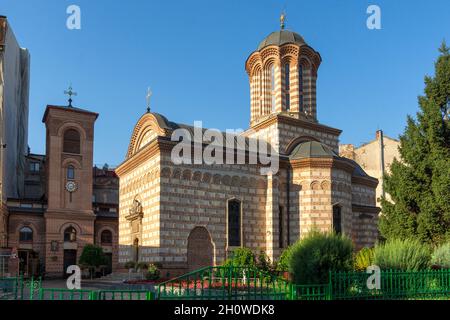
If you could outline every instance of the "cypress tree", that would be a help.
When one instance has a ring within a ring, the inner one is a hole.
[[[391,166],[391,173],[385,176],[384,189],[390,195],[390,199],[385,197],[381,198],[382,210],[379,225],[381,236],[386,239],[401,238],[415,238],[434,245],[450,240],[450,84],[450,49],[444,41],[439,49],[440,54],[435,64],[435,77],[426,76],[424,95],[418,97],[419,109],[416,119],[408,116],[405,131],[400,137],[400,143],[399,150],[401,161],[394,160]]]

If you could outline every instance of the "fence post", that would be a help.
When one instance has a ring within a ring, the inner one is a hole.
[[[99,291],[92,291],[89,293],[88,300],[98,300],[99,296]]]
[[[34,290],[34,276],[32,276],[30,284],[30,298],[28,299],[33,300]]]
[[[155,297],[155,296],[153,292],[149,291],[147,291],[146,296],[146,300],[156,300],[154,299]]]
[[[24,282],[23,273],[20,278],[20,298],[18,299],[23,300],[24,284]]]
[[[290,296],[290,300],[297,300],[297,292],[295,284],[291,283],[289,284]]]
[[[326,294],[326,300],[332,300],[332,272],[330,269],[329,273],[329,277],[328,286]]]

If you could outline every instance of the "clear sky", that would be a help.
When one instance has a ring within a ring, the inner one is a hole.
[[[153,89],[152,109],[173,121],[191,124],[200,119],[205,127],[223,129],[247,129],[249,121],[249,87],[244,65],[246,59],[265,36],[279,28],[279,14],[285,7],[287,14],[287,28],[300,33],[309,45],[321,53],[323,62],[319,70],[317,87],[318,117],[321,123],[342,129],[341,142],[359,144],[373,139],[377,129],[383,129],[386,135],[396,137],[403,131],[407,114],[415,114],[418,108],[417,96],[423,93],[423,76],[433,73],[437,50],[444,37],[450,44],[450,0],[415,1],[411,0],[282,0],[161,1],[61,0],[0,0],[0,14],[7,16],[20,45],[29,49],[31,54],[31,75],[29,144],[33,153],[45,153],[45,128],[41,121],[46,104],[66,105],[68,99],[62,94],[71,82],[77,94],[73,105],[100,113],[95,129],[94,163],[116,165],[123,161],[134,125],[146,108],[145,96],[148,85]],[[367,8],[371,3],[381,7],[381,30],[369,30],[366,26]],[[67,7],[73,3],[81,7],[81,30],[66,29]]]

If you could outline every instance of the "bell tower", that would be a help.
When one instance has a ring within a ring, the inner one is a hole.
[[[321,62],[320,54],[307,45],[303,37],[296,33],[285,29],[284,16],[283,14],[280,20],[280,30],[272,33],[265,38],[247,60],[245,66],[249,79],[250,85],[251,107],[250,127],[251,127],[275,113],[282,113],[300,119],[317,122],[316,101],[316,88],[317,72]]]
[[[48,176],[48,186],[47,190],[48,204],[48,211],[76,211],[79,213],[92,214],[92,179],[93,157],[93,144],[94,124],[98,114],[88,111],[76,108],[53,106],[47,106],[43,121],[46,126],[47,143],[46,150],[46,161]]]
[[[65,273],[67,266],[77,263],[82,248],[85,244],[94,243],[94,226],[95,216],[92,206],[93,182],[93,154],[94,124],[98,116],[97,113],[73,107],[69,99],[69,106],[47,106],[43,119],[46,126],[46,161],[47,183],[47,209],[45,213],[46,239],[46,272],[60,276]]]

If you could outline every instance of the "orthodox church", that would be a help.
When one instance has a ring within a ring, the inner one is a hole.
[[[265,251],[272,260],[277,259],[282,250],[313,229],[343,233],[352,239],[356,248],[372,246],[378,237],[377,224],[379,209],[376,205],[376,191],[378,180],[367,175],[355,161],[339,156],[339,137],[342,131],[322,124],[317,120],[316,105],[316,82],[322,58],[299,34],[285,29],[283,22],[281,29],[272,33],[262,40],[244,64],[250,83],[250,128],[241,134],[248,140],[263,139],[279,154],[279,170],[274,174],[260,175],[261,164],[174,164],[170,154],[177,142],[170,138],[175,130],[182,128],[192,132],[194,127],[169,121],[165,116],[149,111],[138,120],[134,128],[126,157],[116,170],[119,180],[119,263],[130,261],[158,262],[164,270],[176,273],[196,269],[203,266],[222,264],[234,248],[243,247]]]

